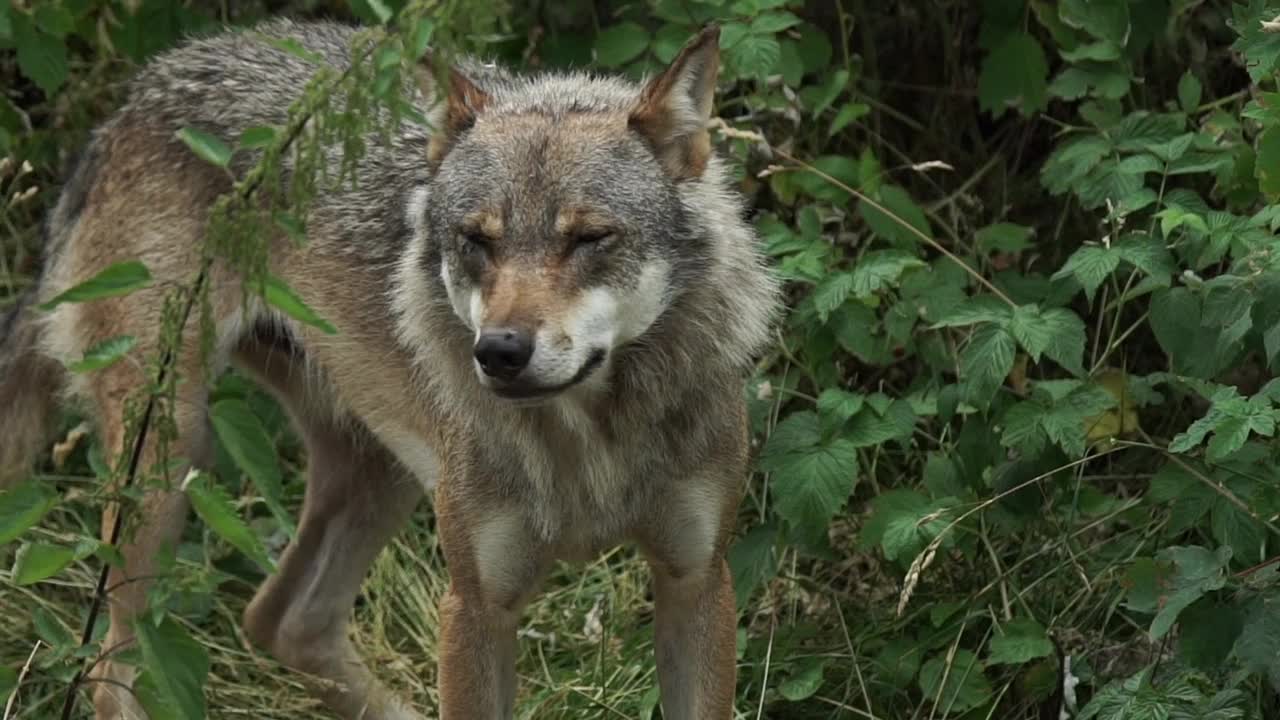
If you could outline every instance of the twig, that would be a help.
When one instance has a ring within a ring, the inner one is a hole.
[[[21,670],[5,707],[4,720],[8,720],[12,717],[12,713],[23,681],[27,675],[29,671],[35,656],[40,648],[42,641],[38,639],[35,644]]]

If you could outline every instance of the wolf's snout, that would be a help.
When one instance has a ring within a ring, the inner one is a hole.
[[[474,346],[474,356],[485,374],[491,377],[508,381],[514,379],[528,364],[533,354],[534,345],[532,336],[527,333],[510,329],[484,330]]]

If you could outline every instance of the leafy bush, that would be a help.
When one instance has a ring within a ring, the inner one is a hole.
[[[1280,499],[1276,431],[1280,408],[1280,127],[1280,4],[1271,0],[1020,0],[803,3],[796,0],[649,0],[639,3],[575,2],[502,6],[487,14],[459,0],[432,4],[434,39],[528,67],[590,65],[637,76],[667,62],[703,21],[722,23],[723,65],[717,139],[737,165],[767,251],[788,283],[790,311],[746,392],[760,453],[731,558],[740,610],[740,709],[749,717],[924,717],[1231,718],[1280,717],[1280,585],[1276,563]],[[30,280],[38,219],[51,200],[60,155],[120,98],[116,80],[157,50],[222,18],[246,23],[266,11],[248,2],[218,19],[195,3],[67,1],[0,6],[0,47],[13,49],[0,106],[0,151],[13,157],[0,187],[10,237],[3,270],[10,295]],[[206,653],[184,627],[236,644],[212,591],[269,570],[273,543],[298,502],[297,450],[274,407],[234,375],[222,380],[215,412],[223,458],[216,476],[188,486],[203,523],[154,604],[171,618],[143,641],[142,663]],[[25,699],[56,695],[95,648],[77,649],[86,593],[57,589],[56,577],[84,578],[113,552],[93,538],[100,498],[77,491],[79,479],[105,473],[99,456],[80,448],[64,469],[0,496],[0,540],[15,546],[10,582],[40,592],[6,592],[1,603],[34,623],[43,642]],[[612,557],[594,605],[567,591],[533,607],[529,626],[571,638],[524,652],[521,671],[545,681],[527,694],[568,718],[600,714],[602,704],[630,717],[656,712],[645,635],[632,616],[649,601],[632,586],[635,558]],[[33,643],[26,628],[1,649],[0,692],[13,685]],[[351,11],[369,24],[391,23],[406,3],[362,0]],[[232,695],[241,666],[215,657],[208,692]],[[608,607],[610,643],[576,627]],[[295,2],[290,10],[324,14],[327,3]],[[592,688],[594,701],[556,692],[568,686]],[[423,572],[410,556],[397,556],[401,575]],[[580,581],[572,571],[556,580],[565,589]]]

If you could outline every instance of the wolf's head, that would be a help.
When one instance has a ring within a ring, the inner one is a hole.
[[[711,157],[708,127],[718,67],[718,30],[710,27],[693,39],[663,72],[643,85],[579,74],[518,78],[481,66],[452,68],[428,154],[432,172],[423,207],[427,232],[438,254],[440,276],[455,314],[473,332],[474,369],[482,383],[504,398],[548,397],[576,385],[603,381],[616,350],[646,333],[673,300],[676,277],[687,276],[708,252],[690,230],[680,184],[699,181]]]

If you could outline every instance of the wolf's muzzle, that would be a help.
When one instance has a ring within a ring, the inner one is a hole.
[[[484,330],[474,346],[474,356],[481,369],[487,376],[504,381],[513,380],[526,368],[533,354],[534,344],[532,336],[527,333],[512,329]]]

